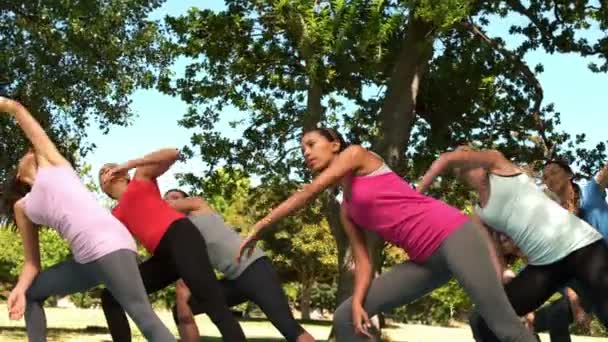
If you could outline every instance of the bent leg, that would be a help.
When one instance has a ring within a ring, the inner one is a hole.
[[[508,298],[491,261],[486,239],[478,228],[472,223],[468,223],[452,233],[443,243],[437,252],[443,259],[454,276],[459,282],[475,304],[478,311],[490,328],[501,341],[536,341],[532,333],[521,323]]]
[[[90,264],[82,264],[78,263],[72,259],[68,259],[40,272],[26,293],[27,304],[26,305],[25,317],[28,340],[33,342],[46,341],[46,319],[43,307],[43,302],[50,296],[63,296],[74,293],[81,292],[97,285],[95,278],[91,276],[90,269]]]
[[[149,301],[141,276],[140,276],[135,253],[128,250],[119,250],[103,257],[96,261],[98,272],[102,281],[116,300],[129,315],[133,320],[147,340],[161,342],[168,341],[175,341],[175,338],[155,313]]]
[[[364,308],[370,317],[378,314],[409,303],[427,294],[449,280],[451,276],[447,268],[432,257],[429,261],[421,265],[410,261],[394,266],[387,272],[373,280],[365,299]],[[352,297],[342,303],[335,311],[333,323],[337,342],[367,341],[367,337],[359,336],[355,333],[352,317]]]

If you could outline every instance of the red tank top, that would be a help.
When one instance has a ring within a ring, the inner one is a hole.
[[[132,179],[123,195],[117,205],[112,212],[114,216],[120,220],[137,240],[152,254],[169,227],[173,222],[186,216],[168,205],[162,198],[156,180],[151,181],[145,180]]]

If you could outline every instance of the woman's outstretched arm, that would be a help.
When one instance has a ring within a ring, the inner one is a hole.
[[[596,180],[602,190],[605,190],[608,185],[608,161],[600,170],[595,177]]]
[[[335,162],[315,178],[311,183],[306,185],[299,191],[297,191],[271,211],[266,217],[256,223],[254,233],[257,235],[262,229],[279,221],[302,207],[324,190],[337,183],[348,174],[362,166],[367,151],[362,147],[353,145],[349,147],[338,156]]]
[[[59,165],[70,164],[59,152],[56,146],[51,140],[44,130],[37,121],[23,105],[16,101],[2,97],[0,97],[0,112],[6,112],[10,114],[14,117],[28,139],[33,146],[37,154],[43,157],[53,165]]]
[[[367,151],[360,146],[355,145],[351,145],[338,156],[334,163],[326,169],[311,182],[285,200],[254,225],[252,231],[247,239],[242,243],[237,256],[237,260],[240,260],[243,255],[251,255],[256,242],[264,231],[269,227],[302,207],[324,190],[337,183],[348,174],[360,168],[363,164]]]
[[[484,151],[468,151],[457,151],[442,153],[437,160],[434,161],[423,177],[417,188],[418,191],[422,193],[426,192],[436,177],[455,168],[462,168],[464,169],[477,168],[481,167],[489,170],[493,169],[501,161],[505,159],[500,152],[492,150]]]

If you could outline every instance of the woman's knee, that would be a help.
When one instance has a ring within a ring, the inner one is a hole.
[[[190,299],[191,295],[191,293],[189,289],[182,279],[181,279],[176,282],[176,288],[175,286],[176,292],[176,301],[182,301],[187,303]]]
[[[335,310],[333,318],[333,324],[335,329],[343,328],[347,326],[352,327],[352,308],[351,299],[344,302]]]

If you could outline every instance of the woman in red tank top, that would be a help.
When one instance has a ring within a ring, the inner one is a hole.
[[[127,228],[133,235],[153,256],[139,266],[147,293],[153,293],[164,288],[181,278],[191,290],[192,294],[196,300],[205,303],[206,312],[218,329],[225,341],[245,341],[243,331],[227,306],[221,289],[209,260],[205,240],[196,227],[185,215],[174,209],[162,199],[156,179],[168,170],[178,159],[180,153],[175,149],[162,149],[140,158],[129,161],[121,165],[111,164],[104,165],[99,174],[102,190],[110,197],[118,201],[113,213]],[[131,336],[128,322],[123,310],[107,290],[102,295],[102,303],[113,339],[119,341],[129,341]],[[132,180],[128,173],[130,169],[136,169]]]

